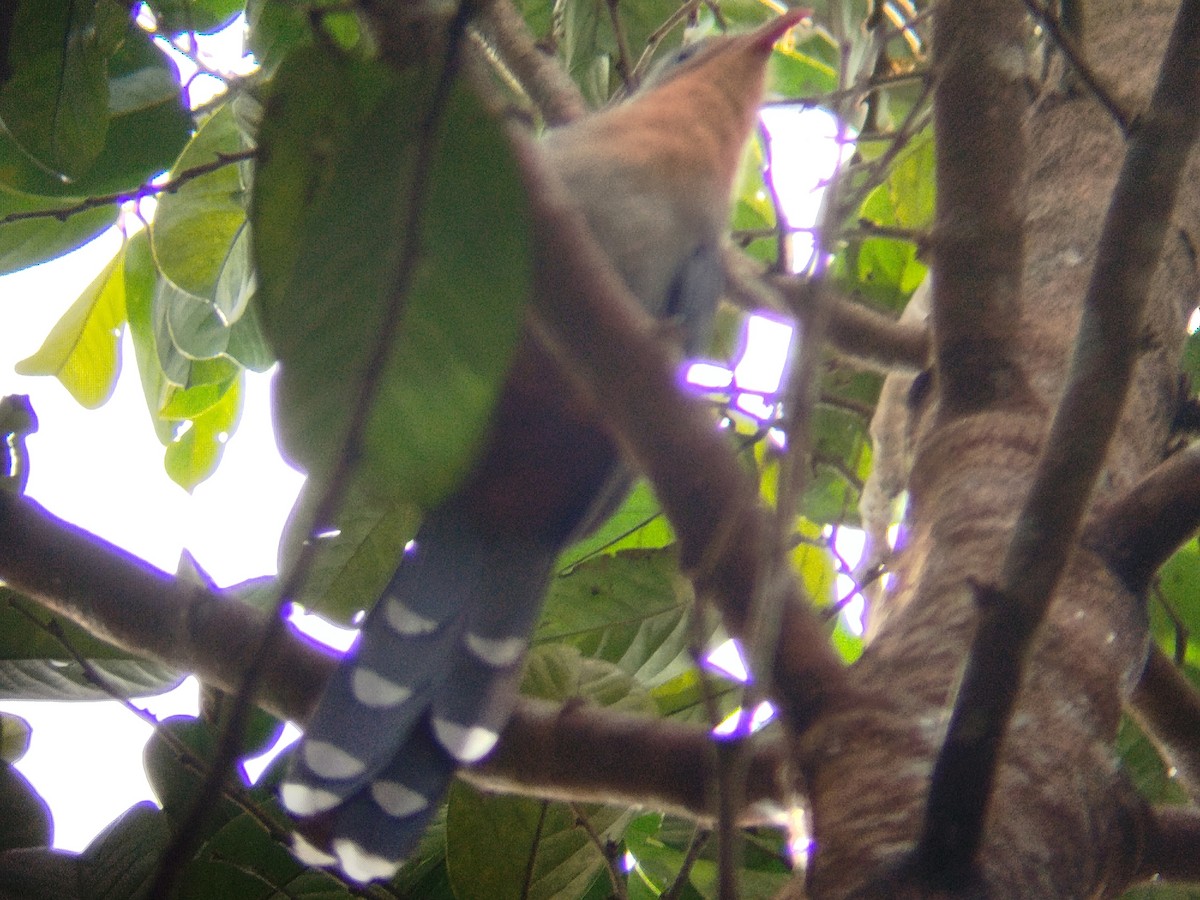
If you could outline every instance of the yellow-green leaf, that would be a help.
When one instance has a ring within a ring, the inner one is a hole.
[[[210,476],[218,466],[227,440],[234,431],[242,410],[242,377],[231,381],[228,389],[220,399],[202,414],[181,423],[175,437],[166,449],[165,468],[170,478],[188,491]]]
[[[16,365],[16,371],[23,375],[54,375],[83,407],[93,409],[103,405],[112,394],[120,368],[120,340],[125,316],[124,253],[124,247],[83,292],[53,328],[37,352]]]

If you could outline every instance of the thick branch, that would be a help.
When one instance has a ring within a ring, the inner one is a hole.
[[[1025,505],[1021,511],[1002,566],[999,590],[981,589],[980,621],[942,752],[935,766],[921,856],[930,866],[969,866],[980,836],[1001,739],[1007,727],[1029,648],[1059,581],[1122,409],[1138,351],[1142,312],[1172,212],[1182,170],[1200,123],[1200,0],[1184,0],[1170,38],[1151,105],[1130,143],[1101,235],[1067,383]],[[996,654],[995,647],[1005,647],[1005,657]]]
[[[558,705],[525,699],[505,729],[499,747],[481,768],[464,771],[464,776],[483,787],[547,798],[649,806],[707,820],[716,818],[714,787],[717,778],[715,745],[706,727],[621,713],[583,704]],[[745,824],[763,822],[763,811],[753,809],[760,802],[779,808],[789,801],[782,794],[785,749],[781,741],[757,737],[748,744]]]
[[[1193,798],[1200,798],[1200,693],[1157,645],[1152,645],[1141,679],[1131,695],[1129,711],[1154,743],[1160,754],[1176,771],[1176,777]]]
[[[186,672],[195,672],[206,682],[235,694],[240,689],[245,671],[257,653],[267,617],[255,609],[178,580],[113,545],[54,516],[29,499],[0,490],[0,577],[9,585],[120,648]],[[293,637],[276,647],[265,669],[261,704],[275,715],[303,720],[333,667],[327,655]]]
[[[1164,880],[1192,882],[1200,881],[1200,810],[1192,806],[1160,806],[1153,809],[1153,825],[1144,851],[1139,875],[1143,880],[1157,876]]]
[[[560,354],[564,367],[594,399],[632,457],[649,477],[678,535],[682,567],[692,575],[701,596],[712,596],[732,634],[745,634],[749,604],[761,589],[781,592],[783,612],[773,673],[779,703],[795,729],[805,727],[823,704],[845,688],[844,668],[828,643],[824,628],[802,596],[783,559],[762,557],[775,545],[769,513],[758,503],[757,489],[700,401],[681,398],[676,372],[678,363],[658,325],[631,298],[556,178],[540,163],[536,150],[523,135],[513,134],[532,205],[537,246],[543,256],[534,265],[540,280],[534,295],[534,318],[542,324],[540,336]]]
[[[1024,14],[1017,0],[951,0],[934,8],[934,51],[937,202],[933,242],[935,272],[932,306],[934,343],[942,417],[961,415],[1023,398],[1024,385],[1012,344],[1018,321],[1024,238],[1026,146],[1022,127],[1028,99],[1023,70]]]
[[[915,373],[928,365],[930,336],[927,327],[897,321],[864,305],[830,293],[825,300],[829,309],[826,337],[833,348],[856,362],[885,373],[896,371]],[[810,283],[798,278],[778,278],[774,283],[780,289],[789,308],[798,317],[803,319],[812,303]]]
[[[267,628],[268,616],[253,608],[176,579],[108,543],[50,514],[31,500],[0,490],[0,576],[6,584],[127,651],[197,675],[204,683],[237,692]],[[582,801],[600,799],[658,805],[708,819],[716,814],[706,789],[716,778],[712,739],[704,727],[634,716],[580,704],[562,708],[538,700],[520,703],[495,753],[484,768],[468,774],[472,781],[487,787]],[[277,716],[302,722],[309,716],[337,660],[290,631],[279,642],[265,670],[259,704]],[[749,802],[777,800],[784,753],[779,744],[756,739],[751,749],[747,795]]]
[[[1200,445],[1195,445],[1170,457],[1150,472],[1100,515],[1088,527],[1084,540],[1106,560],[1112,570],[1133,593],[1142,594],[1156,571],[1200,528]]]

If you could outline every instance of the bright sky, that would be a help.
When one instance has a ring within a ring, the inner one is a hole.
[[[54,513],[113,542],[166,571],[174,571],[182,549],[186,547],[220,587],[276,571],[277,541],[302,479],[279,458],[270,429],[269,376],[249,374],[242,421],[216,474],[189,495],[167,478],[145,406],[128,337],[123,348],[126,365],[112,399],[97,411],[82,410],[55,379],[16,376],[12,365],[34,352],[63,312],[115,253],[121,237],[113,230],[67,257],[0,279],[0,395],[29,394],[41,427],[28,441],[32,467],[27,493]],[[150,734],[150,727],[114,702],[60,704],[0,701],[0,709],[24,716],[33,725],[32,747],[17,765],[52,807],[56,823],[55,847],[78,851],[127,807],[151,796],[142,768],[141,748]],[[158,717],[196,713],[196,687],[191,679],[175,691],[141,704]],[[775,355],[787,346],[786,327],[764,319],[747,332],[756,349],[748,357]],[[755,372],[743,364],[724,376],[714,369],[709,374],[757,390],[772,390],[779,377]],[[210,46],[215,63],[240,56],[240,29],[236,26]],[[792,216],[793,222],[815,218],[814,178],[792,190],[808,208]],[[812,152],[812,135],[832,136],[827,115],[803,113]],[[833,160],[832,142],[818,142],[831,156],[817,171],[827,171]],[[204,102],[204,84],[193,82],[193,102]],[[780,124],[770,122],[773,139],[779,142]],[[779,157],[790,157],[796,151],[776,146]]]
[[[174,571],[184,546],[221,587],[275,571],[278,538],[303,478],[279,459],[270,429],[268,376],[250,376],[241,426],[232,439],[218,473],[189,495],[165,476],[161,447],[154,437],[127,338],[124,355],[127,363],[110,403],[92,412],[79,407],[55,379],[23,377],[12,372],[14,363],[34,352],[59,316],[115,252],[120,239],[110,234],[59,260],[0,279],[0,394],[29,394],[41,427],[28,441],[31,462],[28,494],[57,515],[118,544],[166,571]],[[141,750],[150,728],[114,702],[33,704],[2,701],[0,709],[21,715],[33,724],[32,748],[17,765],[56,811],[56,847],[78,850],[129,805],[151,796],[141,768]],[[152,700],[149,706],[157,716],[196,712],[196,684],[191,680],[172,693]]]

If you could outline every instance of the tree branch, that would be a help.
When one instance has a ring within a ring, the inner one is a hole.
[[[255,158],[257,150],[252,148],[229,153],[217,153],[212,161],[198,165],[182,171],[173,178],[158,185],[146,184],[135,190],[87,197],[72,205],[66,207],[15,212],[0,217],[0,226],[31,219],[51,218],[64,222],[70,217],[96,208],[133,202],[148,197],[176,192],[187,183],[225,167]]]
[[[897,321],[866,306],[831,293],[826,300],[829,307],[827,338],[835,349],[849,358],[874,370],[888,373],[893,371],[916,372],[928,365],[930,337],[928,327]],[[779,289],[792,313],[803,320],[811,303],[811,285],[806,280],[792,277],[774,279],[774,285]]]
[[[1130,712],[1155,745],[1163,759],[1176,770],[1176,778],[1193,798],[1200,798],[1200,693],[1158,646],[1152,644],[1142,676],[1130,697]]]
[[[1200,881],[1200,810],[1193,806],[1159,806],[1152,809],[1152,826],[1148,831],[1148,838],[1143,854],[1138,874],[1143,880],[1157,877],[1167,881]]]
[[[1065,391],[1051,427],[1030,493],[1020,513],[1002,565],[999,589],[977,587],[981,615],[945,742],[934,769],[925,828],[917,853],[932,871],[947,872],[949,867],[969,868],[980,838],[999,748],[1008,723],[1029,649],[1061,576],[1122,409],[1139,347],[1142,313],[1172,213],[1180,176],[1200,123],[1200,0],[1183,0],[1164,56],[1160,77],[1149,108],[1131,140],[1100,239]],[[979,15],[978,10],[962,9],[961,15]]]
[[[474,22],[477,29],[541,112],[548,125],[561,125],[582,117],[588,110],[578,88],[550,53],[539,46],[523,18],[510,0],[491,0],[483,4]]]
[[[934,19],[935,128],[937,193],[933,245],[935,270],[931,314],[940,400],[939,411],[942,420],[1002,405],[1023,404],[1028,390],[1014,352],[1013,341],[1019,318],[1024,243],[1026,146],[1023,123],[1027,100],[1023,69],[1015,62],[1024,58],[1024,14],[1016,0],[954,0],[936,7]]]
[[[557,179],[540,163],[536,149],[523,134],[512,134],[534,216],[537,282],[533,300],[533,329],[561,359],[564,370],[593,398],[631,457],[650,478],[679,539],[681,565],[694,579],[699,596],[713,597],[731,633],[743,636],[750,625],[747,607],[762,590],[779,591],[783,612],[773,670],[779,704],[795,729],[806,727],[821,707],[845,688],[845,671],[777,548],[770,516],[759,504],[755,485],[697,398],[682,398],[677,384],[677,360],[662,336],[662,328],[632,300]]]
[[[109,543],[53,515],[29,499],[0,490],[0,576],[5,583],[116,646],[182,671],[196,673],[207,683],[235,693],[254,655],[268,618],[251,607],[178,580]],[[280,642],[265,665],[262,706],[276,716],[303,721],[333,667],[329,656],[294,638]]]
[[[544,798],[648,806],[712,822],[717,814],[712,788],[717,778],[714,742],[706,726],[628,714],[580,703],[560,705],[524,698],[506,728],[496,751],[479,767],[462,771],[462,776],[481,787]],[[783,741],[758,737],[749,743],[744,824],[761,823],[767,818],[760,804],[777,808],[790,802],[783,777],[787,755]]]
[[[1111,570],[1135,594],[1142,595],[1156,571],[1200,528],[1200,445],[1194,445],[1165,460],[1090,522],[1083,540],[1106,560]]]
[[[7,585],[123,649],[197,675],[201,681],[231,693],[238,691],[268,627],[268,616],[254,608],[174,578],[117,547],[58,518],[27,498],[0,490],[0,576]],[[518,707],[495,753],[483,767],[466,774],[470,780],[485,787],[573,800],[653,804],[709,819],[716,814],[706,790],[714,777],[711,736],[703,726],[635,716],[579,704],[563,707],[526,699]],[[290,630],[276,644],[264,672],[258,703],[274,715],[301,723],[308,718],[338,660]],[[756,740],[750,752],[749,801],[779,801],[785,752],[779,742]]]

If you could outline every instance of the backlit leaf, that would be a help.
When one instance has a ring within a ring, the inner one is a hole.
[[[120,368],[120,340],[125,316],[124,247],[85,290],[54,327],[36,353],[16,365],[19,375],[54,375],[79,403],[86,408],[95,408],[105,403],[112,394]]]

